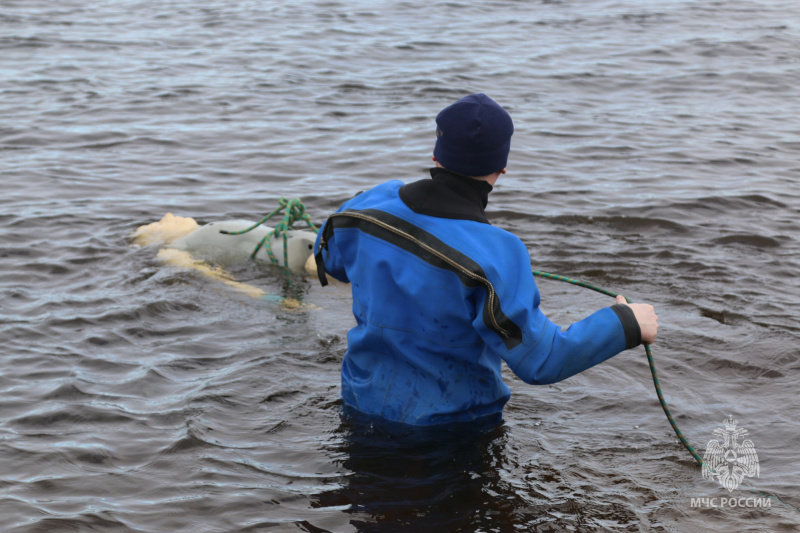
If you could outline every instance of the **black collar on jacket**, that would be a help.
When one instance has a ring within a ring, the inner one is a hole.
[[[484,211],[488,201],[488,195],[493,187],[487,182],[471,178],[440,167],[430,168],[431,179],[425,179],[404,185],[400,188],[399,193],[401,200],[411,209],[417,213],[444,218],[471,220],[489,224]]]

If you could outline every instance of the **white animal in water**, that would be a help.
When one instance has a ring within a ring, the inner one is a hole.
[[[254,222],[243,220],[216,221],[200,227],[193,218],[175,216],[168,212],[160,221],[139,227],[132,235],[134,244],[141,246],[154,245],[164,246],[158,252],[159,261],[179,267],[191,269],[255,297],[261,297],[266,294],[263,290],[248,284],[235,281],[230,274],[220,267],[195,259],[194,255],[219,258],[225,261],[249,258],[258,243],[273,229],[262,225],[245,234],[237,235],[224,234],[219,231],[239,231],[249,228]],[[288,267],[294,272],[305,272],[316,275],[316,265],[313,258],[313,246],[316,236],[312,231],[290,230],[287,235]],[[284,265],[283,237],[271,237],[256,254],[257,259],[271,261],[266,251],[266,245],[270,246],[280,266]]]

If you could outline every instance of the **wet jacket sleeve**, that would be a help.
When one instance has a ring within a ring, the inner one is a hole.
[[[616,305],[599,310],[564,330],[549,320],[539,308],[540,296],[531,271],[528,252],[520,241],[521,248],[507,255],[506,264],[499,264],[495,285],[504,312],[521,330],[521,342],[511,347],[498,334],[485,329],[480,332],[490,349],[505,361],[514,373],[524,381],[531,384],[549,384],[563,380],[604,361],[624,350],[638,345],[641,341],[638,323],[629,307],[622,305]],[[500,275],[501,270],[507,274]]]

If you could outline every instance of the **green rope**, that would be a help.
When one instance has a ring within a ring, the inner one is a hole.
[[[704,461],[691,445],[679,428],[670,411],[662,392],[650,346],[644,342],[644,346],[653,380],[659,401],[674,431],[679,439],[701,467],[704,465]],[[550,273],[535,270],[531,272],[536,276],[562,281],[593,290],[612,297],[617,297],[618,293],[603,289],[589,283]],[[634,303],[629,298],[625,297],[627,303]]]
[[[652,352],[649,345],[644,342],[644,346],[648,361],[654,384],[660,404],[678,438],[694,458],[700,467],[716,473],[714,469],[707,465],[687,440],[679,428],[670,411],[662,392],[657,373]],[[618,293],[601,288],[587,282],[577,280],[563,276],[536,270],[532,270],[533,275],[565,282],[590,289],[612,297],[618,296]],[[744,489],[779,502],[788,507],[800,512],[800,509],[783,501],[778,497],[762,491],[754,489],[744,488]],[[625,297],[628,304],[633,303],[631,299]]]
[[[283,218],[275,225],[274,229],[262,238],[251,253],[251,258],[255,258],[257,253],[269,239],[283,237],[283,252],[284,260],[283,265],[287,278],[291,284],[291,273],[288,266],[288,232],[293,228],[293,224],[299,221],[305,221],[311,230],[317,234],[318,230],[311,220],[302,201],[298,198],[290,199],[280,197],[279,206],[256,223],[250,227],[239,231],[230,231],[220,230],[221,234],[240,235],[248,232],[263,224],[279,213],[284,212]],[[269,243],[265,248],[271,262],[275,265],[279,264]]]

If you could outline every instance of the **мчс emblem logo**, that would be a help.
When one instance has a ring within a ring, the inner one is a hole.
[[[716,478],[719,483],[730,492],[737,488],[745,477],[759,477],[759,462],[752,440],[743,438],[749,433],[746,429],[736,427],[738,421],[731,414],[724,422],[724,428],[717,428],[713,430],[714,435],[722,437],[724,441],[714,440],[709,441],[703,458],[702,473],[704,478]]]

